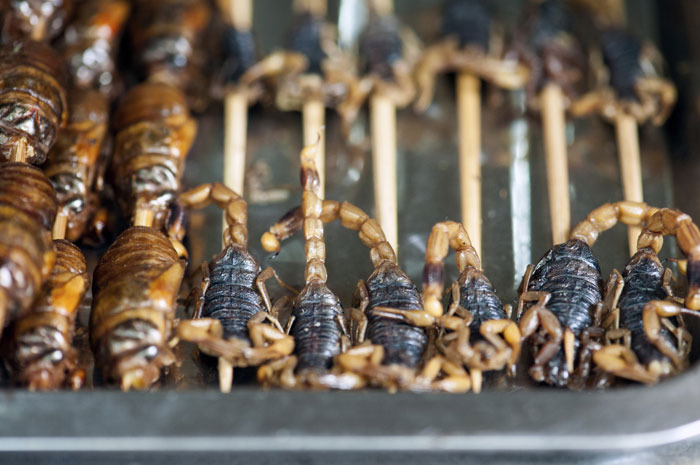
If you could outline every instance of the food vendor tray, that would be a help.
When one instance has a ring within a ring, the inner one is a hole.
[[[18,454],[29,453],[34,460],[73,463],[183,463],[207,455],[205,462],[278,463],[291,459],[312,463],[344,462],[359,458],[407,463],[451,461],[468,454],[497,453],[505,462],[526,453],[549,461],[580,453],[602,462],[630,450],[651,449],[700,436],[700,366],[695,362],[687,372],[650,387],[629,384],[603,391],[576,392],[535,386],[527,378],[527,359],[520,365],[515,379],[488,374],[482,394],[459,395],[396,393],[373,390],[354,392],[295,392],[260,389],[246,383],[244,370],[230,395],[218,393],[212,365],[197,359],[192,346],[184,345],[177,355],[184,361],[154,393],[123,392],[98,386],[100,381],[91,375],[89,388],[76,392],[32,393],[9,387],[0,392],[0,459],[19,461]],[[505,302],[516,303],[518,284],[526,265],[540,258],[550,245],[547,193],[540,126],[536,118],[523,114],[522,94],[500,92],[485,86],[483,94],[483,256],[485,270]],[[680,90],[680,103],[665,130],[643,127],[640,132],[646,201],[654,205],[679,207],[700,220],[697,93],[698,36],[693,19],[700,8],[693,1],[657,2],[628,2],[628,23],[634,31],[656,42],[669,61],[669,69]],[[399,154],[398,163],[400,264],[419,283],[427,236],[434,222],[459,218],[454,86],[449,77],[440,77],[436,103],[422,116],[405,109],[398,113]],[[285,280],[300,288],[303,271],[303,243],[297,238],[290,240],[275,259],[265,254],[257,243],[261,233],[284,212],[299,202],[298,153],[301,147],[301,116],[255,106],[249,120],[248,188],[251,248],[265,266],[274,265]],[[597,205],[622,198],[613,128],[596,118],[586,118],[567,125],[573,223]],[[364,114],[351,133],[357,148],[343,145],[337,118],[329,111],[327,131],[327,198],[348,200],[372,212],[372,177]],[[371,273],[370,257],[353,232],[343,231],[337,224],[326,227],[330,287],[349,305],[356,282]],[[222,108],[214,104],[200,119],[199,137],[188,161],[186,186],[221,179]],[[214,208],[191,215],[188,245],[191,255],[190,272],[220,249],[221,213]],[[289,1],[256,0],[256,28],[267,51],[282,42]],[[439,1],[396,1],[399,16],[426,39],[435,38]],[[626,230],[619,225],[594,245],[604,274],[624,266],[627,258]],[[494,1],[505,23],[511,25],[519,10],[518,2]],[[695,340],[692,359],[697,361],[700,348],[700,323],[688,321]],[[448,279],[457,277],[453,254],[448,259]],[[672,257],[674,245],[670,239],[662,254]],[[93,264],[101,251],[90,251]]]

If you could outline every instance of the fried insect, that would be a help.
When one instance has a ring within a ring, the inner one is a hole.
[[[415,72],[419,95],[414,105],[417,111],[424,111],[433,99],[436,74],[448,71],[467,72],[507,89],[517,89],[522,87],[528,78],[528,70],[516,61],[501,58],[496,34],[492,26],[491,12],[482,0],[450,0],[446,5],[443,12],[441,32],[442,38],[438,43],[427,48],[416,65]]]
[[[36,41],[49,41],[57,36],[63,30],[64,26],[72,11],[72,0],[5,0],[0,3],[2,18],[3,38],[7,41],[26,38]]]
[[[67,240],[55,240],[53,244],[56,251],[56,262],[48,279],[44,284],[41,293],[28,312],[17,319],[10,328],[9,358],[7,362],[16,383],[27,386],[31,390],[49,390],[67,386],[77,390],[84,384],[85,372],[77,365],[77,353],[72,345],[78,308],[88,287],[89,279],[86,262],[81,250]]]
[[[320,188],[319,176],[314,161],[314,145],[303,149],[301,153],[302,213],[306,255],[305,281],[306,285],[294,299],[292,311],[287,327],[294,340],[295,346],[294,355],[262,365],[258,371],[258,380],[264,385],[278,385],[289,388],[328,388],[349,389],[363,386],[363,382],[359,377],[349,374],[339,374],[330,372],[334,357],[344,351],[349,343],[347,335],[344,312],[338,297],[326,286],[327,276],[325,261],[324,227],[321,219],[322,201],[318,196]],[[265,250],[279,250],[279,241],[272,232],[266,232],[260,239]]]
[[[50,152],[44,170],[55,189],[59,205],[58,214],[66,224],[65,237],[71,241],[76,241],[82,237],[99,204],[95,187],[99,176],[101,179],[100,153],[107,130],[109,108],[106,98],[97,91],[74,89],[70,94],[70,116],[68,124],[59,134],[57,142]],[[102,225],[97,225],[97,231],[103,229]]]
[[[379,14],[372,10],[367,27],[360,37],[359,46],[360,68],[360,78],[351,82],[345,99],[339,104],[338,111],[346,121],[354,121],[359,110],[370,95],[375,92],[384,95],[390,99],[396,107],[403,108],[415,98],[416,90],[412,74],[414,66],[419,58],[420,50],[419,41],[411,31],[402,27],[396,17],[391,14]]]
[[[58,129],[67,121],[67,108],[64,81],[63,64],[50,46],[41,43],[28,41],[16,41],[0,48],[0,161],[15,160],[39,165],[45,161],[48,152],[56,140]]]
[[[138,210],[149,211],[153,216],[153,228],[162,229],[169,214],[171,205],[178,195],[186,157],[196,134],[196,122],[190,116],[184,95],[177,89],[166,84],[144,83],[131,89],[121,101],[114,118],[114,126],[116,130],[115,146],[111,167],[111,174],[123,212],[128,217]]]
[[[574,100],[585,77],[587,68],[587,61],[580,43],[572,31],[572,21],[571,14],[565,2],[554,0],[532,1],[522,27],[516,33],[512,44],[505,57],[517,60],[529,69],[529,79],[525,85],[525,90],[528,96],[528,103],[533,109],[538,109],[540,99],[536,97],[547,83],[555,83],[563,90],[568,104]]]
[[[358,282],[354,307],[350,313],[350,331],[356,346],[337,356],[337,365],[340,370],[361,376],[371,384],[394,390],[464,392],[470,389],[470,381],[463,368],[441,356],[432,357],[425,362],[429,342],[425,327],[436,325],[436,319],[424,310],[420,293],[408,275],[399,268],[394,250],[387,241],[379,224],[359,208],[347,202],[324,200],[321,215],[322,222],[330,222],[340,219],[343,227],[358,231],[361,241],[369,248],[374,270],[367,280]],[[270,233],[278,240],[285,239],[301,227],[303,220],[301,209],[296,208],[270,229]],[[447,317],[439,321],[456,329],[464,322],[458,318]],[[268,246],[280,244],[270,240]],[[269,248],[271,252],[279,249]]]
[[[656,64],[660,54],[649,44],[642,45],[638,38],[618,27],[609,26],[602,30],[600,37],[603,59],[608,72],[609,82],[599,84],[598,88],[577,100],[572,107],[572,114],[577,115],[599,112],[603,117],[613,121],[621,114],[631,114],[639,124],[649,121],[658,126],[666,120],[672,109],[677,97],[676,89],[670,81],[660,76]]]
[[[51,239],[51,232],[57,209],[56,195],[51,184],[41,170],[25,163],[7,162],[0,169],[0,274],[3,278],[0,282],[0,329],[28,311],[55,264],[55,253]]]
[[[135,51],[142,78],[154,82],[164,83],[177,87],[187,95],[190,107],[196,111],[202,110],[207,102],[207,94],[209,85],[205,69],[206,54],[200,52],[205,48],[205,35],[212,13],[209,3],[196,0],[136,0],[134,4],[133,16],[130,21],[132,44]]]
[[[280,285],[285,286],[271,267],[263,271],[257,261],[249,252],[247,246],[247,203],[238,195],[220,183],[199,186],[182,194],[179,199],[189,208],[201,208],[213,202],[225,211],[228,228],[224,234],[225,248],[207,265],[203,265],[204,275],[201,287],[195,291],[196,307],[193,319],[180,322],[176,331],[179,338],[196,344],[203,353],[219,358],[219,383],[222,392],[230,392],[234,367],[258,366],[263,363],[290,355],[294,347],[294,338],[285,334],[276,317],[277,309],[272,308],[265,283],[269,278],[276,278]],[[283,304],[286,299],[279,299]]]
[[[82,89],[96,89],[111,98],[115,97],[122,87],[118,74],[116,62],[119,43],[122,31],[130,14],[131,4],[126,0],[84,0],[78,4],[76,15],[67,27],[61,45],[61,52],[68,66],[72,86]]]
[[[277,107],[283,111],[300,110],[305,102],[312,101],[322,102],[329,107],[336,107],[346,95],[351,81],[357,79],[353,73],[355,66],[351,58],[337,47],[336,32],[332,26],[325,21],[325,7],[306,5],[310,3],[315,4],[320,2],[311,2],[297,1],[294,6],[296,11],[293,26],[289,35],[287,49],[274,52],[253,66],[242,77],[240,81],[249,85],[262,79],[271,80],[275,91],[275,100]],[[351,122],[341,113],[345,125]]]
[[[592,380],[590,376],[592,350],[599,348],[599,340],[602,335],[601,325],[604,285],[598,261],[591,249],[600,233],[611,228],[619,221],[628,225],[646,225],[656,210],[643,203],[623,201],[604,205],[591,212],[586,219],[574,228],[569,241],[553,246],[535,266],[528,266],[521,287],[521,293],[518,305],[519,326],[523,337],[530,340],[534,356],[534,362],[529,372],[534,380],[561,387],[580,388]],[[574,362],[578,352],[578,363]]]
[[[90,317],[90,341],[96,360],[96,366],[100,368],[106,381],[119,383],[123,391],[131,389],[148,389],[160,378],[161,369],[175,363],[175,357],[168,346],[174,322],[178,292],[185,268],[185,261],[180,259],[170,240],[162,232],[150,227],[132,226],[117,237],[115,241],[98,263],[94,273],[92,311]]]
[[[698,316],[697,276],[689,276],[689,290],[685,303],[688,308],[684,308],[677,304],[670,285],[672,274],[670,270],[665,270],[657,255],[662,243],[661,235],[672,234],[677,236],[679,246],[688,258],[693,267],[697,266],[697,247],[700,240],[700,232],[689,216],[675,209],[662,209],[654,213],[639,240],[639,250],[629,261],[622,275],[614,271],[615,288],[609,297],[609,313],[606,319],[606,345],[593,354],[593,359],[599,367],[617,376],[645,383],[654,383],[667,376],[681,372],[687,367],[692,338],[679,315]],[[609,344],[617,339],[622,343]]]

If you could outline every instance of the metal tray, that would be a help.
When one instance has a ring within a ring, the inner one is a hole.
[[[0,393],[0,460],[15,461],[21,452],[32,452],[34,460],[94,463],[118,462],[180,463],[206,452],[210,460],[273,461],[337,462],[360,457],[375,460],[449,462],[468,453],[497,453],[506,462],[527,452],[542,460],[573,459],[576,452],[601,461],[627,450],[646,449],[700,436],[700,367],[693,365],[687,372],[652,387],[630,385],[602,391],[572,392],[531,385],[523,365],[513,380],[495,374],[487,377],[483,393],[460,395],[363,392],[293,392],[259,389],[243,384],[226,396],[217,392],[212,367],[196,359],[192,345],[181,348],[182,366],[172,372],[158,392],[126,394],[100,386],[79,392],[32,393],[9,388]],[[540,257],[550,245],[546,186],[539,122],[521,113],[522,95],[486,89],[483,114],[484,268],[505,302],[514,302],[524,266]],[[652,39],[658,37],[682,96],[667,131],[643,127],[640,133],[646,200],[653,205],[676,205],[700,219],[700,205],[696,202],[700,161],[690,155],[697,146],[698,111],[696,107],[698,50],[689,46],[696,37],[691,13],[699,8],[691,0],[665,3],[648,0],[628,4],[631,29]],[[452,81],[441,77],[436,104],[423,116],[406,109],[399,112],[399,260],[406,271],[419,283],[429,228],[438,220],[459,218],[455,115]],[[251,249],[265,265],[274,265],[287,282],[301,284],[303,250],[301,239],[290,240],[276,259],[264,255],[256,239],[280,215],[299,202],[298,153],[301,147],[300,115],[255,106],[249,121],[249,166],[262,188],[287,188],[288,198],[277,203],[249,205]],[[622,198],[613,129],[594,117],[568,124],[573,222],[603,202]],[[370,152],[346,147],[341,141],[338,119],[329,111],[327,198],[350,200],[371,213],[373,209]],[[327,226],[329,284],[347,304],[357,281],[372,272],[368,254],[353,232],[343,231],[338,224]],[[198,141],[188,160],[186,185],[221,179],[221,108],[216,106],[200,118]],[[220,250],[220,212],[213,208],[192,215],[189,242],[191,269]],[[256,27],[267,51],[281,42],[288,5],[274,0],[257,0]],[[435,37],[439,1],[397,1],[398,15],[427,39]],[[626,264],[626,231],[620,227],[602,236],[595,248],[605,274]],[[517,16],[520,2],[494,1],[507,23]],[[700,341],[700,323],[690,321],[691,333]],[[458,275],[451,256],[447,276],[452,279]],[[699,450],[689,445],[679,456]],[[367,125],[359,122],[356,129],[359,136]],[[694,361],[700,350],[696,341],[693,348]]]

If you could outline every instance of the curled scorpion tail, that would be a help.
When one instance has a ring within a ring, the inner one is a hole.
[[[248,238],[247,221],[247,204],[241,196],[221,183],[215,183],[203,184],[181,194],[178,200],[185,206],[192,209],[200,209],[214,203],[225,212],[225,220],[227,228],[224,234],[224,244],[227,246],[232,244],[246,247]]]
[[[645,226],[649,221],[652,216],[658,209],[650,206],[643,202],[625,201],[611,203],[606,203],[592,211],[590,214],[571,231],[570,238],[580,240],[592,247],[601,233],[612,228],[619,222],[631,226]]]
[[[441,299],[444,286],[445,273],[444,268],[444,261],[448,252],[448,246],[453,248],[457,253],[457,262],[459,271],[462,272],[468,265],[480,270],[481,264],[475,249],[472,245],[467,232],[461,224],[453,221],[445,221],[434,225],[426,245],[426,261],[423,273],[423,298],[426,311],[434,315],[442,315],[442,308]]]
[[[320,217],[323,207],[323,203],[320,197],[320,177],[315,164],[315,153],[317,148],[317,144],[305,147],[300,153],[301,164],[300,177],[303,190],[301,209],[303,216],[303,230],[306,243],[305,249],[306,257],[305,280],[307,284],[312,282],[323,283],[327,282],[327,271],[325,265],[325,254],[324,231],[323,223]]]

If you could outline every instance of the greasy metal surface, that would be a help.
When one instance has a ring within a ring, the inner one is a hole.
[[[0,451],[183,451],[267,453],[329,451],[379,452],[416,451],[606,451],[647,448],[700,435],[699,367],[652,387],[628,386],[601,392],[571,392],[530,385],[523,364],[515,381],[499,376],[488,377],[481,395],[391,394],[379,391],[353,392],[288,392],[235,386],[231,395],[218,394],[212,367],[196,362],[191,345],[180,350],[183,366],[172,372],[159,392],[126,394],[98,387],[92,392],[35,394],[11,389],[0,392]],[[524,267],[544,254],[550,244],[544,162],[539,121],[521,113],[522,96],[485,89],[483,109],[484,255],[485,270],[506,303],[513,303]],[[440,78],[436,102],[425,115],[416,115],[409,109],[399,111],[399,261],[409,275],[419,283],[429,229],[436,221],[459,218],[454,87],[449,76]],[[278,203],[250,205],[250,247],[263,266],[274,265],[285,280],[300,288],[303,281],[303,244],[299,237],[288,242],[274,261],[263,252],[258,242],[261,232],[299,200],[298,158],[302,137],[300,115],[255,106],[249,121],[248,185],[257,179],[265,188],[289,188],[289,199]],[[613,128],[594,117],[569,124],[572,218],[575,223],[598,204],[622,198]],[[327,132],[327,198],[351,201],[370,212],[374,209],[368,147],[350,149],[342,143],[337,117],[329,111]],[[327,229],[329,285],[348,306],[357,280],[371,274],[368,252],[353,233],[331,224]],[[641,130],[645,195],[652,205],[673,205],[671,163],[662,130]],[[200,134],[188,162],[186,185],[221,179],[221,107],[214,107],[200,119]],[[190,270],[220,250],[220,212],[212,207],[202,214],[192,214],[188,245],[191,255]],[[260,43],[268,50],[282,43],[286,15],[278,0],[256,0],[256,29],[269,32]],[[434,1],[397,2],[398,14],[428,41],[435,37],[438,19]],[[627,262],[626,231],[620,226],[602,237],[595,247],[604,275]],[[687,157],[672,162],[687,189],[676,187],[677,204],[700,217],[694,179],[688,173],[700,171],[700,163]],[[630,8],[630,26],[654,37],[651,1],[643,1]],[[517,11],[513,2],[498,1],[499,11],[512,21]],[[458,276],[451,255],[446,275],[452,280]],[[361,137],[368,126],[365,115],[354,131]],[[700,340],[700,325],[692,321],[691,330]]]

